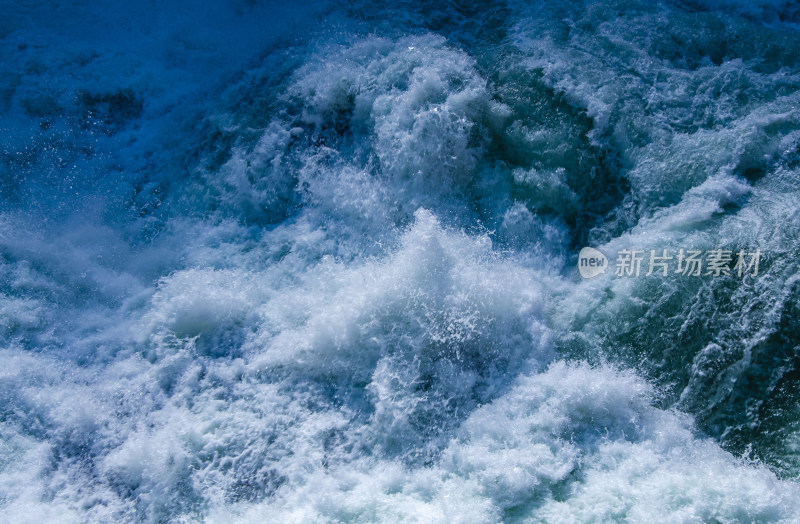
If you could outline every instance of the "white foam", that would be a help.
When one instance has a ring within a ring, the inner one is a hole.
[[[301,31],[333,7],[310,7],[291,24],[279,6],[256,3],[204,6],[166,28],[143,6],[123,20],[135,36],[121,43],[111,25],[86,27],[113,14],[109,5],[74,6],[47,18],[51,31],[0,26],[0,45],[12,58],[3,68],[39,72],[0,86],[0,105],[9,107],[4,159],[26,172],[3,180],[0,222],[0,516],[10,522],[206,521],[281,522],[722,521],[790,521],[800,514],[798,484],[729,454],[694,428],[691,416],[657,407],[661,393],[631,370],[564,360],[557,342],[572,341],[626,356],[606,333],[639,324],[654,292],[641,281],[605,278],[579,283],[565,265],[589,189],[569,148],[576,143],[598,157],[618,151],[602,168],[618,168],[632,188],[612,217],[596,217],[603,250],[660,248],[665,243],[753,242],[789,252],[798,226],[796,176],[790,161],[797,148],[797,75],[738,59],[687,64],[660,48],[637,49],[639,35],[658,31],[673,7],[640,5],[623,19],[598,3],[569,21],[554,3],[533,17],[529,5],[511,5],[508,22],[516,48],[495,56],[476,38],[472,49],[438,35],[397,27],[402,36],[352,35],[371,23],[340,12],[320,34]],[[73,123],[77,89],[111,94],[127,87],[142,100],[142,114],[112,135]],[[496,85],[526,66],[557,96],[556,109],[581,140],[553,125],[536,125],[538,99],[514,105]],[[750,293],[773,300],[750,344],[772,334],[791,298],[793,264],[787,255]],[[728,357],[721,343],[707,346],[694,360],[684,403],[719,398],[702,377],[711,359]],[[22,163],[28,139],[42,126],[41,157]],[[47,135],[45,116],[70,133]],[[442,8],[444,26],[464,15]],[[159,11],[169,21],[186,5]],[[736,379],[740,361],[719,375]]]

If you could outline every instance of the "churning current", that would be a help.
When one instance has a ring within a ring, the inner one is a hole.
[[[171,522],[365,523],[797,522],[800,512],[800,6],[789,0],[330,1],[293,3],[264,0],[137,2],[0,2],[0,497],[0,521],[12,523]]]

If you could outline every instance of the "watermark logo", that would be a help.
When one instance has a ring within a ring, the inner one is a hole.
[[[608,259],[603,253],[596,249],[589,247],[583,247],[579,253],[578,262],[578,267],[581,277],[587,279],[595,277],[605,272],[609,264]]]
[[[714,277],[725,276],[735,276],[741,278],[750,275],[754,277],[758,275],[762,254],[760,250],[750,251],[742,250],[735,252],[731,250],[715,249],[705,251],[680,249],[676,251],[668,249],[652,250],[624,249],[617,253],[614,266],[614,275],[618,277],[630,277],[649,276],[655,274],[666,276],[673,274],[692,277],[710,276]],[[607,257],[599,250],[589,247],[585,247],[579,252],[578,269],[582,278],[589,279],[604,273],[609,265]]]

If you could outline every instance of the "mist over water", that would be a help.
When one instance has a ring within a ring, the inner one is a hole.
[[[794,522],[800,514],[800,48],[800,8],[790,0],[629,2],[320,2],[301,6],[267,1],[139,3],[5,3],[0,28],[0,513],[6,522]],[[588,245],[612,257],[622,250],[761,250],[759,275],[616,277],[613,268],[595,279],[578,277],[578,251]]]

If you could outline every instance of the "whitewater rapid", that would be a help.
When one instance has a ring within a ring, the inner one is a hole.
[[[132,6],[74,0],[63,4],[28,2],[5,5],[0,34],[0,512],[5,522],[796,522],[800,513],[800,381],[800,8],[790,1],[548,2],[321,2],[300,6],[268,1],[142,3]],[[755,250],[765,253],[758,275],[691,278],[675,274],[581,279],[576,268],[578,250],[590,245],[609,255],[627,250]]]

